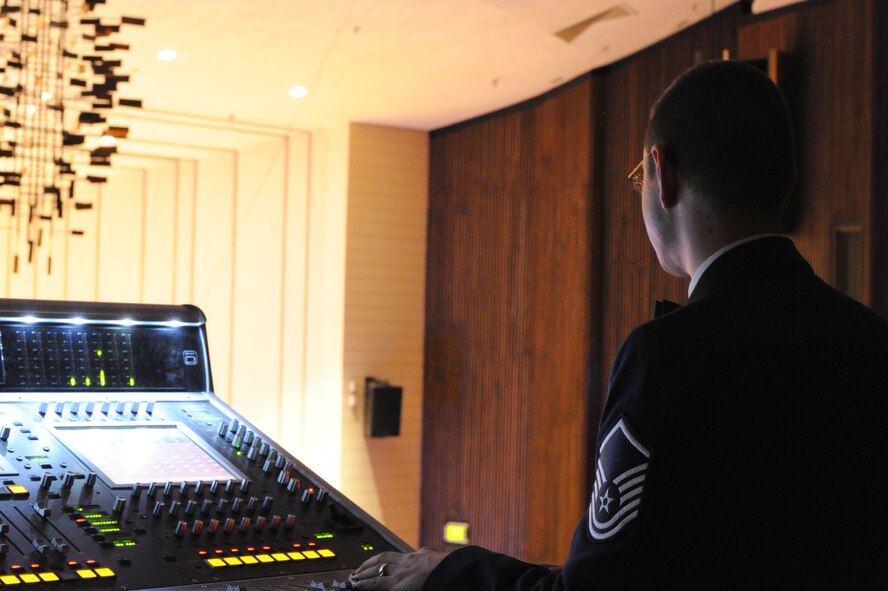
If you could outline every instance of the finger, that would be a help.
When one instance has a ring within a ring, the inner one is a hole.
[[[390,564],[398,562],[403,555],[395,552],[385,552],[372,557],[366,561],[352,573],[352,579],[358,580],[370,578],[379,576],[379,569],[382,564],[386,563]]]
[[[349,580],[354,588],[358,589],[381,590],[389,590],[396,586],[397,581],[397,577],[392,574],[392,563],[381,562],[378,568],[365,570],[358,576],[351,576]],[[384,576],[379,574],[379,569],[383,564],[387,565]]]

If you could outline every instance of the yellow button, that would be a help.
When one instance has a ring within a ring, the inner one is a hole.
[[[89,569],[80,569],[75,572],[83,579],[91,579],[97,577],[96,573]]]
[[[94,570],[100,577],[105,578],[109,578],[117,576],[110,568],[98,568]]]
[[[289,561],[290,559],[286,554],[282,553],[275,553],[271,555],[274,560],[279,561]]]
[[[226,557],[223,559],[226,564],[230,566],[235,566],[243,564],[241,560],[237,557]]]
[[[293,551],[294,552],[288,552],[287,554],[291,559],[296,560],[303,560],[306,558],[301,553]]]
[[[274,561],[272,557],[270,555],[266,554],[261,554],[256,556],[256,557],[260,563],[267,563],[272,562]]]
[[[316,552],[312,550],[311,550],[302,551],[306,558],[312,559],[316,559],[320,558],[320,555]]]
[[[61,579],[53,572],[43,572],[45,573],[39,573],[39,578],[46,582],[51,582],[58,581]]]
[[[334,552],[328,549],[319,549],[317,551],[320,556],[326,558],[332,558],[336,556]]]
[[[247,555],[246,556],[242,556],[241,559],[244,564],[256,564],[258,561],[255,557]]]
[[[19,584],[20,580],[14,575],[4,575],[0,577],[0,581],[5,585],[12,585]]]
[[[216,558],[211,558],[206,560],[206,563],[213,568],[217,568],[226,566],[226,563],[222,559]]]
[[[20,576],[21,580],[26,583],[36,583],[40,582],[40,578],[36,575],[31,573],[26,573],[21,575]]]
[[[29,492],[27,488],[23,486],[19,485],[9,485],[8,489],[10,493],[16,496],[28,496]]]

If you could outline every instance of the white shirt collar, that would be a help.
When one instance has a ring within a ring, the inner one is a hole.
[[[759,239],[771,237],[778,237],[783,236],[780,234],[760,234],[747,237],[729,244],[719,249],[706,259],[697,269],[692,276],[688,291],[689,298],[703,274],[721,255],[736,247]]]

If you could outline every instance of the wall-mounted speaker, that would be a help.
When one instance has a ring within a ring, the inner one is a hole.
[[[367,376],[365,383],[365,436],[373,438],[395,436],[399,436],[402,400],[402,387],[390,385],[389,383]]]

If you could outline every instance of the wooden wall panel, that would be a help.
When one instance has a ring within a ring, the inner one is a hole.
[[[526,108],[512,110],[431,135],[424,434],[422,544],[443,549],[441,530],[446,520],[470,521],[473,543],[540,561],[561,562],[572,530],[582,512],[585,457],[584,416],[575,410],[585,408],[591,311],[589,230],[590,226],[591,117],[588,109],[593,82],[585,78]]]
[[[770,48],[789,52],[788,74],[799,82],[786,95],[795,112],[799,176],[794,195],[800,199],[798,220],[791,233],[798,246],[820,276],[833,283],[836,279],[833,264],[833,233],[837,225],[857,225],[869,227],[873,139],[872,133],[873,63],[873,0],[849,0],[842,2],[816,2],[797,10],[761,17],[741,26],[738,34],[740,58],[748,59],[765,56]],[[870,266],[864,265],[863,301],[870,302]],[[869,232],[864,232],[863,253],[870,250]]]

